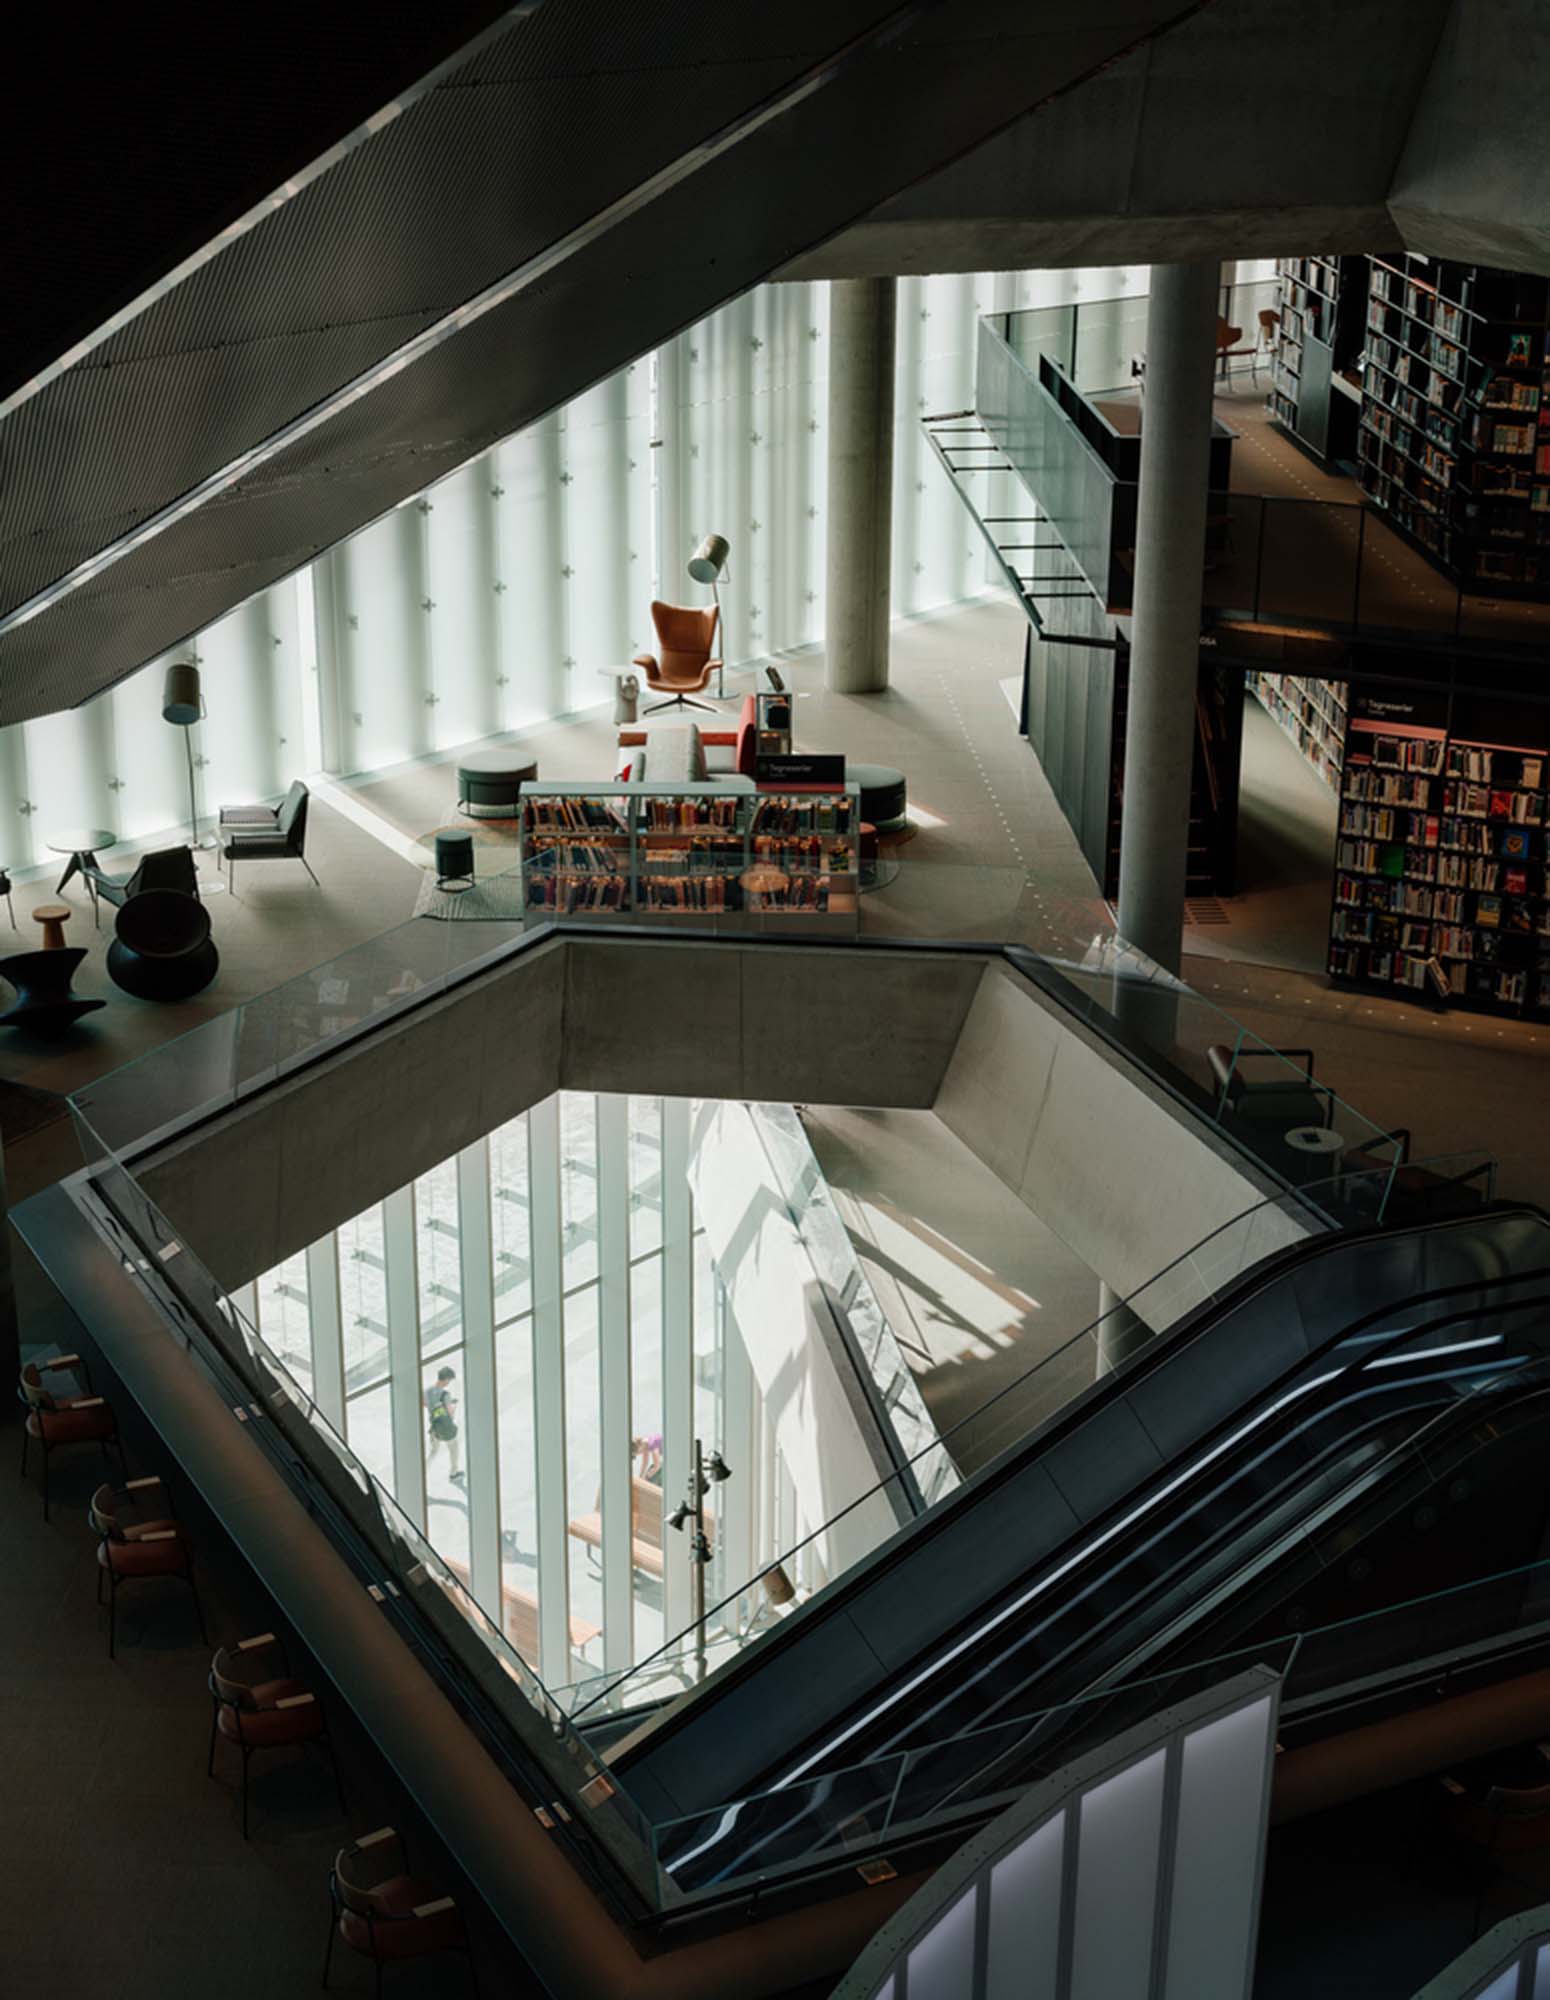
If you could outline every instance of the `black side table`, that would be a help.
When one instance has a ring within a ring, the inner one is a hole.
[[[437,831],[434,836],[434,849],[437,889],[459,893],[475,885],[473,836],[465,830],[448,829]]]

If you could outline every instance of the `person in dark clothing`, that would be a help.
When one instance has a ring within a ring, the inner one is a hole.
[[[456,1373],[450,1365],[443,1365],[437,1372],[436,1381],[424,1391],[430,1443],[427,1458],[428,1469],[434,1466],[440,1453],[445,1451],[448,1461],[448,1476],[453,1483],[462,1484],[464,1479],[460,1430],[456,1418],[458,1403],[454,1388]]]

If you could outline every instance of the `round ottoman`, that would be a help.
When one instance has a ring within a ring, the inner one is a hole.
[[[459,829],[438,830],[434,836],[434,860],[437,889],[461,891],[474,885],[474,870],[473,835]]]
[[[210,984],[220,966],[207,911],[198,899],[173,890],[149,890],[132,897],[119,908],[115,922],[115,937],[107,952],[107,969],[116,986],[136,997],[160,1002],[190,998]]]
[[[907,827],[907,788],[905,774],[894,768],[846,760],[846,780],[860,786],[860,818],[871,824],[880,835],[902,831]]]
[[[457,768],[458,808],[470,817],[509,817],[516,813],[522,784],[537,778],[539,765],[531,752],[518,744],[499,749],[466,753],[459,759]]]

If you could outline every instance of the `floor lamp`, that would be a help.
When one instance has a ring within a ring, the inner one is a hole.
[[[668,1526],[678,1532],[692,1526],[689,1551],[691,1570],[695,1671],[696,1684],[704,1680],[707,1668],[705,1619],[706,1570],[712,1558],[712,1548],[706,1529],[705,1498],[713,1483],[721,1483],[731,1477],[731,1471],[717,1449],[706,1456],[700,1438],[695,1438],[693,1469],[685,1498],[668,1518]]]
[[[192,661],[176,661],[167,666],[164,677],[162,711],[164,721],[183,729],[187,761],[190,802],[190,846],[195,849],[216,845],[213,839],[201,840],[198,829],[196,782],[196,769],[192,745],[192,729],[205,715],[198,667]]]
[[[726,630],[719,599],[719,583],[726,571],[730,549],[726,538],[716,533],[710,533],[705,536],[692,555],[687,566],[688,574],[694,581],[711,586],[717,611],[717,630],[720,643],[720,662],[718,666],[718,698],[724,698],[724,663],[726,647]]]

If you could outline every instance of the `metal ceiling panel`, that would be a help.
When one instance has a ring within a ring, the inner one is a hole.
[[[1,723],[80,702],[486,447],[550,410],[1104,61],[1190,9],[1161,0],[1052,0],[1036,13],[964,0],[954,7],[811,4],[739,23],[730,42],[723,11],[686,0],[672,10],[627,10],[610,43],[583,0],[551,0],[467,66],[480,74],[438,87],[0,424]],[[387,360],[397,371],[343,393],[355,374]],[[479,300],[467,324],[431,319]]]

